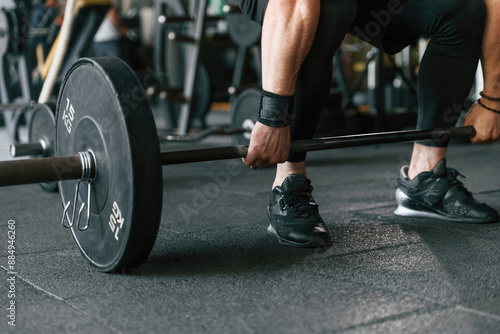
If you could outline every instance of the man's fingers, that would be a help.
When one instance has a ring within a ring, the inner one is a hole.
[[[256,158],[257,157],[253,154],[249,153],[245,158],[242,158],[243,162],[252,169],[255,169],[253,170],[260,168],[262,165],[262,161]],[[249,152],[251,152],[250,150]]]
[[[289,127],[285,128],[273,128],[257,122],[253,128],[247,155],[243,160],[244,163],[253,169],[257,169],[265,165],[271,165],[284,162],[287,160],[290,147],[290,138]]]
[[[267,159],[266,158],[262,159],[258,159],[254,156],[252,154],[249,158],[248,154],[247,157],[243,158],[242,159],[243,162],[252,169],[257,169],[263,166],[264,164],[269,165],[273,165],[286,162],[288,158],[288,153],[287,153],[280,155],[282,156],[278,159],[273,159],[272,157]]]
[[[255,163],[255,159],[254,157],[249,155],[248,153],[247,156],[243,158],[242,159],[245,164],[250,167],[252,167]]]

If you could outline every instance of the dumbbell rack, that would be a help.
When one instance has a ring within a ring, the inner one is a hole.
[[[192,14],[189,15],[181,2],[174,0],[160,0],[155,3],[155,15],[157,19],[155,30],[156,31],[155,42],[156,47],[153,54],[153,60],[156,74],[159,76],[160,86],[167,86],[166,89],[161,88],[161,93],[168,103],[180,103],[180,114],[177,124],[177,135],[181,136],[185,136],[188,131],[190,119],[193,112],[195,87],[197,79],[200,55],[200,50],[202,42],[206,18],[207,0],[196,1],[192,1]],[[167,48],[162,47],[167,39],[170,42],[176,42],[184,44],[181,48],[180,57],[184,58],[185,68],[182,78],[176,78],[176,73],[169,73],[166,67],[166,61],[168,61]],[[169,81],[182,80],[184,83],[181,89],[172,86]],[[188,26],[187,34],[183,33],[185,26]],[[173,124],[174,115],[169,115],[170,119]]]
[[[36,65],[34,57],[36,47],[35,38],[46,38],[51,29],[45,25],[51,25],[51,20],[47,21],[40,27],[31,27],[30,19],[32,15],[31,8],[31,1],[17,2],[14,8],[1,8],[0,19],[2,34],[0,38],[0,99],[1,103],[0,112],[4,112],[4,118],[11,142],[20,142],[19,126],[23,115],[29,125],[31,121],[32,109],[36,101],[45,102],[57,95],[57,91],[49,89],[44,99],[39,95],[39,91],[47,82],[47,71],[52,68],[53,60],[49,55],[56,56],[60,52],[63,56],[61,69],[56,72],[55,81],[58,85],[63,77],[57,73],[65,73],[73,61],[79,58],[90,46],[94,35],[107,12],[110,4],[107,0],[97,1],[86,0],[80,2],[75,20],[75,25],[69,30],[72,37],[68,49],[64,54],[59,51],[55,44],[51,46],[50,52],[44,61],[38,74],[33,79],[31,71]],[[13,71],[15,74],[16,80],[12,78]],[[79,34],[73,34],[76,30]]]
[[[5,124],[11,141],[14,142],[19,142],[20,138],[19,130],[19,123],[23,114],[28,108],[29,101],[31,100],[31,88],[29,81],[26,59],[24,54],[20,55],[10,56],[9,60],[4,56],[0,57],[0,69],[3,73],[0,77],[0,96],[2,105],[13,105],[17,104],[24,107],[18,108],[7,109],[3,111]],[[16,68],[19,75],[19,84],[21,91],[21,96],[14,98],[6,79],[11,77],[7,74],[9,73],[9,61]],[[25,115],[28,120],[30,115]]]
[[[0,111],[3,112],[5,124],[11,141],[15,142],[19,142],[19,124],[22,116],[32,98],[32,91],[29,79],[27,59],[24,49],[26,42],[24,35],[26,28],[25,18],[30,8],[19,7],[8,8],[1,8],[2,34],[0,42],[0,100],[2,105],[7,106]],[[11,69],[15,69],[18,77],[17,81],[11,77]],[[15,91],[20,89],[20,93]],[[13,86],[14,81],[17,84]],[[25,5],[21,3],[18,5]]]
[[[233,0],[227,0],[226,4],[223,8],[226,18],[228,26],[228,34],[234,44],[238,46],[231,85],[228,89],[230,97],[230,103],[233,104],[241,92],[248,88],[261,88],[261,84],[262,80],[261,75],[261,52],[260,48],[261,30],[259,25],[244,14],[243,14],[238,6],[238,2]],[[243,74],[245,63],[249,49],[252,53],[253,59],[256,70],[257,82],[253,85],[242,85]]]

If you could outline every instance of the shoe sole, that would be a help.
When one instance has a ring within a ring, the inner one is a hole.
[[[474,218],[469,218],[463,217],[459,218],[453,217],[441,212],[425,206],[417,202],[409,197],[403,192],[399,189],[397,189],[395,194],[398,205],[397,209],[394,212],[395,215],[406,217],[412,217],[436,219],[441,220],[453,222],[464,223],[481,224],[492,223],[497,222],[499,218],[494,216],[482,219]]]
[[[276,237],[278,239],[279,243],[284,245],[299,248],[310,248],[327,247],[331,246],[331,243],[326,245],[324,245],[317,241],[311,241],[307,243],[300,243],[285,239],[280,237],[272,225],[268,225],[270,226],[267,229],[267,233],[271,235]]]

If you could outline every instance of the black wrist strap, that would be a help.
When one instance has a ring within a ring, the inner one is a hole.
[[[294,95],[290,96],[285,96],[276,94],[262,90],[261,101],[260,106],[259,115],[257,120],[261,123],[269,126],[278,128],[283,127],[289,126],[291,122],[293,110],[294,99]]]

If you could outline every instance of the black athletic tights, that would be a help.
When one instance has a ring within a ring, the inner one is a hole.
[[[396,53],[409,45],[419,37],[426,37],[430,40],[420,65],[417,83],[418,113],[417,129],[431,129],[456,125],[460,111],[457,107],[464,104],[473,82],[480,54],[482,37],[486,14],[485,4],[481,0],[322,0],[320,17],[314,41],[310,51],[300,70],[297,82],[295,96],[294,115],[291,127],[291,140],[308,139],[313,137],[320,115],[329,94],[332,77],[332,59],[347,32],[380,48],[390,54]],[[261,25],[268,0],[238,0],[243,11]],[[449,144],[447,139],[428,140],[420,143],[430,146],[445,147]],[[306,154],[290,154],[288,161],[296,162],[305,161]]]

